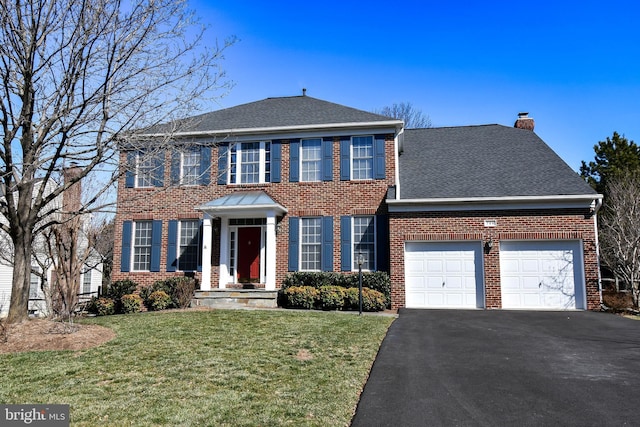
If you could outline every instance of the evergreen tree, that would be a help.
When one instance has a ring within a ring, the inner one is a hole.
[[[595,156],[594,161],[587,163],[583,160],[580,169],[580,175],[599,193],[606,195],[607,187],[607,182],[612,179],[628,172],[632,173],[636,171],[640,174],[640,147],[633,142],[615,132],[611,138],[607,137],[605,141],[601,141],[594,146]]]

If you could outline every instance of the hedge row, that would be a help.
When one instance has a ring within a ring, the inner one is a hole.
[[[139,288],[137,284],[130,280],[123,280],[112,283],[101,297],[94,297],[89,303],[87,308],[89,312],[99,315],[121,314],[140,312],[144,306],[148,310],[154,311],[172,308],[185,308],[189,306],[196,287],[196,280],[188,277],[175,277],[157,281],[153,285],[140,288],[139,294],[134,292]]]
[[[281,291],[281,305],[287,308],[308,309],[337,310],[359,310],[359,288],[354,287],[346,288],[339,286],[326,285],[318,288],[310,286],[291,286]],[[362,288],[362,305],[363,311],[381,311],[385,309],[386,305],[386,300],[384,295],[378,291],[367,288]]]
[[[308,286],[319,290],[322,286],[338,286],[346,289],[359,287],[359,275],[355,273],[319,272],[294,272],[287,274],[282,284],[283,291],[291,287],[301,287]],[[366,272],[362,274],[363,288],[368,288],[382,293],[385,299],[385,306],[390,309],[391,300],[390,296],[391,290],[391,285],[389,275],[384,272]]]

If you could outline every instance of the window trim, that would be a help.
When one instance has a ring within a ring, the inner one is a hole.
[[[358,271],[356,247],[360,243],[355,240],[355,223],[356,218],[372,218],[373,238],[373,260],[369,262],[369,268],[364,268],[361,270],[369,272],[377,270],[378,242],[377,235],[377,215],[355,215],[351,217],[351,261],[352,271]]]
[[[375,179],[375,135],[355,135],[350,138],[350,176],[350,180],[355,181],[369,181]],[[371,166],[369,171],[370,177],[366,178],[354,178],[354,169],[355,171],[354,162],[356,159],[354,155],[354,138],[370,138],[371,150],[371,157],[366,157],[358,158],[359,160],[370,159]]]
[[[299,266],[298,271],[317,272],[323,271],[323,219],[321,216],[307,216],[305,217],[300,217],[299,226]],[[319,248],[319,258],[317,262],[320,268],[314,269],[308,269],[301,267],[304,263],[303,254],[304,254],[303,247],[306,246],[313,246]],[[317,237],[317,243],[311,244],[304,244],[304,235],[303,231],[304,229],[303,222],[306,220],[317,220],[319,223],[319,233],[316,237]]]
[[[153,221],[149,220],[136,220],[132,222],[131,257],[131,272],[150,272],[152,264],[153,238]],[[136,233],[138,229],[138,225],[142,223],[149,224],[150,228],[149,229],[150,234],[149,239],[149,245],[143,245],[136,246]],[[136,254],[136,247],[148,247],[149,251],[148,259],[148,268],[144,269],[137,269],[135,260]]]
[[[323,138],[317,137],[319,138],[308,138],[300,140],[299,169],[300,170],[299,177],[300,182],[323,182]],[[319,154],[318,158],[312,161],[304,160],[304,141],[317,141],[318,154]],[[305,178],[305,173],[304,166],[305,162],[309,163],[313,162],[318,165],[317,174],[317,179],[310,180]]]
[[[198,149],[188,149],[190,150],[181,151],[180,156],[179,185],[184,186],[198,186],[201,179],[201,175],[200,171],[202,167],[202,150]],[[198,159],[197,163],[190,167],[194,167],[196,172],[194,177],[190,182],[186,182],[185,167],[185,154],[193,154],[197,155]]]
[[[182,272],[193,272],[198,271],[199,260],[200,255],[200,243],[201,235],[200,231],[201,221],[200,219],[182,219],[178,221],[177,231],[176,258],[176,264],[175,271]],[[182,232],[182,224],[188,222],[195,223],[196,227],[196,243],[191,245],[186,245],[185,247],[195,246],[196,248],[195,268],[186,270],[180,267],[180,263],[181,249],[184,246],[181,244]]]
[[[153,171],[155,167],[153,157],[149,156],[146,160],[143,152],[138,151],[135,155],[135,171],[134,178],[135,188],[154,188],[153,182],[154,180]],[[145,178],[141,173],[141,169],[145,161],[150,163],[150,168],[146,180],[148,183],[148,185],[140,185],[140,180]]]
[[[238,142],[229,146],[227,153],[227,164],[226,179],[227,185],[255,185],[269,183],[271,176],[267,179],[267,173],[271,175],[272,171],[272,164],[273,160],[272,147],[273,142],[270,140],[262,140],[258,141],[250,141]],[[242,146],[246,144],[255,144],[259,144],[259,161],[258,182],[242,182]],[[235,176],[235,182],[231,181],[232,173],[232,168],[236,167]],[[269,170],[267,171],[267,152],[269,152]],[[235,155],[235,162],[232,162],[232,155]]]

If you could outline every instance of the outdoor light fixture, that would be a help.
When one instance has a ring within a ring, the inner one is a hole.
[[[485,242],[485,248],[486,252],[489,252],[492,248],[494,243],[492,237],[488,237],[490,238]]]

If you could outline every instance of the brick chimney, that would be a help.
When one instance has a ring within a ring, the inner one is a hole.
[[[528,112],[522,112],[518,113],[518,118],[515,123],[514,126],[515,128],[528,130],[532,131],[534,130],[534,126],[535,124],[533,118],[528,117]]]
[[[77,212],[81,206],[81,181],[78,181],[65,191],[63,193],[63,205],[62,212]],[[71,165],[63,170],[63,177],[65,183],[77,177],[81,172],[81,168],[75,163],[71,163]]]

